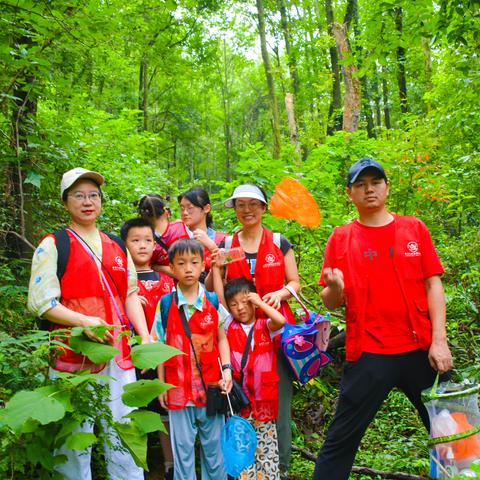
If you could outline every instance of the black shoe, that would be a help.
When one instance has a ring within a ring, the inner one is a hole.
[[[172,467],[166,472],[165,476],[165,480],[173,480],[174,476],[174,468]]]

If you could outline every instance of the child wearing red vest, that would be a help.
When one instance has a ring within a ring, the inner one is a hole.
[[[148,330],[151,331],[158,302],[162,296],[174,290],[174,280],[164,273],[151,270],[150,263],[155,248],[154,231],[150,223],[142,218],[135,218],[125,222],[121,229],[121,237],[124,241],[130,253],[136,269],[138,282],[138,293],[145,315]],[[160,431],[159,435],[163,453],[166,480],[173,480],[173,456],[168,435]],[[168,433],[169,428],[168,421],[168,413],[160,405],[156,398],[148,406],[149,410],[160,414]],[[142,374],[137,368],[137,378],[149,380],[157,378],[157,373],[152,369]]]
[[[224,307],[218,304],[218,299],[215,294],[207,293],[199,281],[204,266],[203,245],[195,239],[179,239],[169,249],[170,268],[178,281],[176,291],[162,297],[156,316],[152,332],[161,341],[182,351],[185,355],[177,355],[158,367],[158,376],[160,380],[175,386],[159,396],[160,404],[169,411],[171,443],[174,457],[174,480],[195,480],[195,440],[198,433],[201,449],[201,480],[226,480],[220,443],[220,436],[224,421],[223,412],[207,416],[206,401],[207,388],[217,387],[226,392],[231,391],[232,379],[230,369],[230,350],[223,326],[228,313]],[[219,357],[225,371],[225,383],[221,378],[221,373],[218,362]]]
[[[234,378],[240,383],[250,401],[250,405],[241,410],[241,415],[251,422],[257,433],[257,447],[254,464],[241,473],[240,480],[261,479],[280,480],[278,444],[276,426],[276,420],[278,416],[278,395],[277,350],[276,339],[286,323],[286,318],[277,310],[270,306],[260,298],[252,282],[242,277],[225,284],[223,296],[232,316],[224,323],[230,347]],[[219,288],[219,295],[222,299],[223,285],[218,270],[214,266],[214,285]],[[246,362],[242,372],[242,360],[247,349]],[[255,316],[261,310],[261,316]]]

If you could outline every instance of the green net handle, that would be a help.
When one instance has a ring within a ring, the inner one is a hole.
[[[446,443],[455,441],[467,438],[476,434],[480,432],[480,424],[470,429],[456,434],[439,437],[434,438],[430,438],[428,442],[428,446],[431,447],[438,444]]]

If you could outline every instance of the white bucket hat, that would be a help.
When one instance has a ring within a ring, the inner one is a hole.
[[[63,174],[61,182],[61,196],[63,196],[64,192],[69,188],[77,181],[81,179],[88,179],[92,180],[99,185],[99,186],[103,184],[105,180],[103,176],[97,172],[88,170],[80,167],[72,169]]]
[[[224,203],[224,207],[229,208],[234,208],[234,200],[240,198],[249,198],[256,199],[267,205],[267,201],[264,194],[261,189],[256,186],[252,184],[244,184],[235,188],[233,193],[231,197],[227,199]]]

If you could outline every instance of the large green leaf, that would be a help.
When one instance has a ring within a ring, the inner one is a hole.
[[[115,423],[114,426],[124,447],[129,450],[137,466],[147,471],[148,471],[148,467],[146,458],[147,454],[147,434],[140,430],[132,421],[128,423]]]
[[[39,389],[32,391],[20,391],[13,396],[5,408],[0,413],[0,422],[7,425],[15,431],[19,432],[26,421],[30,419],[36,420],[43,425],[60,420],[65,414],[65,409],[62,403],[53,397],[46,394],[45,389]]]
[[[74,386],[77,386],[83,383],[88,381],[92,381],[96,382],[101,381],[108,382],[112,377],[107,375],[93,374],[88,371],[89,370],[85,370],[80,372],[75,373],[55,372],[58,378],[65,380]]]
[[[175,355],[184,354],[182,351],[168,345],[161,343],[152,343],[148,344],[138,345],[132,348],[131,355],[132,361],[137,368],[142,369],[152,369],[163,363]]]
[[[159,414],[151,411],[145,410],[135,410],[124,417],[133,419],[137,425],[139,429],[145,433],[150,433],[156,431],[160,431],[166,433],[168,433],[161,419]]]
[[[68,437],[65,443],[66,447],[73,450],[80,450],[80,451],[84,450],[92,445],[97,441],[97,437],[93,433],[89,432],[74,432]]]
[[[80,418],[76,418],[70,417],[65,420],[62,424],[62,428],[56,435],[54,444],[57,449],[65,442],[65,439],[77,429],[85,419]]]
[[[129,384],[124,387],[124,392],[122,395],[122,400],[126,405],[134,407],[142,407],[148,405],[150,401],[157,397],[164,392],[173,387],[172,385],[166,384],[161,382],[157,379],[153,380],[141,380]]]
[[[69,391],[64,389],[60,389],[57,384],[52,384],[54,385],[50,385],[43,387],[37,388],[36,391],[42,394],[47,397],[53,398],[62,404],[66,412],[70,412],[74,410],[71,403],[71,395]]]
[[[86,356],[94,363],[99,364],[106,363],[120,353],[118,349],[108,344],[103,344],[89,340],[85,335],[80,335],[78,336],[71,336],[69,344],[71,349]]]

